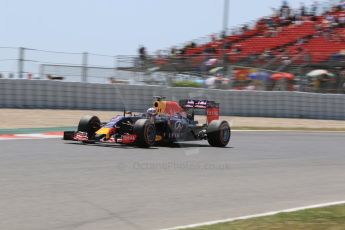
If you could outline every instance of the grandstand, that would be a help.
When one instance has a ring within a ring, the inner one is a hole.
[[[308,64],[319,64],[331,60],[333,56],[345,49],[345,28],[344,24],[345,12],[344,6],[339,3],[320,15],[295,15],[284,18],[282,15],[272,15],[264,18],[257,21],[252,28],[243,29],[241,33],[221,37],[217,39],[213,37],[212,41],[202,44],[195,44],[194,42],[180,49],[177,57],[181,58],[190,65],[185,66],[191,68],[198,66],[205,58],[210,57],[221,59],[224,53],[228,62],[234,65],[248,62],[248,60],[258,56],[264,52],[271,52],[274,57],[278,56],[283,51],[290,59],[294,59],[298,53],[303,52],[304,56],[309,56]],[[155,58],[153,63],[167,69],[176,61],[176,56],[172,57],[168,55],[159,60]],[[303,64],[299,58],[296,63]]]
[[[192,41],[181,47],[174,52],[165,51],[166,55],[150,56],[142,60],[130,61],[126,59],[126,63],[135,63],[131,66],[122,66],[120,60],[119,65],[120,70],[142,71],[149,69],[168,72],[185,73],[192,75],[202,75],[207,79],[210,69],[221,67],[225,70],[231,69],[231,74],[227,73],[222,74],[232,75],[237,68],[244,67],[249,70],[247,75],[257,69],[276,72],[288,72],[300,76],[304,76],[313,69],[324,69],[332,71],[337,76],[344,72],[345,60],[345,1],[338,1],[319,13],[314,11],[306,12],[301,12],[283,5],[279,11],[272,15],[259,19],[250,26],[244,25],[239,32],[231,34],[223,33],[211,36],[208,42],[198,42]],[[338,85],[342,82],[337,81],[332,86]]]

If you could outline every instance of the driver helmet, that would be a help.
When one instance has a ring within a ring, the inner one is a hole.
[[[157,112],[156,108],[152,108],[154,107],[150,108],[147,110],[147,114],[150,116],[153,116],[157,114]]]

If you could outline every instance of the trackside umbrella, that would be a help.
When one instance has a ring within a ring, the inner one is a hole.
[[[292,80],[294,79],[294,75],[290,73],[280,72],[278,73],[276,73],[272,74],[270,78],[273,80],[282,80],[280,79]]]
[[[211,74],[215,74],[220,71],[223,70],[223,67],[214,67],[216,68],[212,68],[209,72]]]
[[[307,76],[310,77],[317,77],[325,75],[328,76],[332,77],[335,75],[331,73],[326,70],[320,69],[316,69],[318,70],[313,70],[308,73]]]
[[[267,79],[270,75],[266,72],[260,71],[258,72],[250,73],[248,76],[249,79],[254,80],[259,80],[263,81]]]

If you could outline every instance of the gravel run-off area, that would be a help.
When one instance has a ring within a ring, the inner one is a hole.
[[[86,115],[97,115],[102,121],[106,121],[118,114],[122,114],[122,112],[100,111],[78,110],[52,110],[48,109],[44,110],[32,109],[0,109],[0,129],[36,128],[62,127],[67,126],[77,126],[78,123],[81,116]],[[292,128],[301,129],[305,128],[308,129],[316,129],[345,130],[345,121],[327,120],[303,119],[272,118],[252,117],[222,116],[221,118],[230,122],[232,128],[251,128],[258,129],[262,128],[269,129],[279,128],[286,129],[294,129]],[[201,116],[196,116],[196,120],[205,121],[205,117]]]

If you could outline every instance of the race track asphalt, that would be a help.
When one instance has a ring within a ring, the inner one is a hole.
[[[275,132],[234,132],[228,148],[213,148],[208,146],[206,142],[187,143],[178,148],[158,147],[147,149],[110,145],[102,146],[83,145],[55,139],[37,140],[18,140],[0,141],[0,229],[13,230],[96,230],[157,229],[277,210],[334,201],[345,200],[345,154],[344,147],[345,133]]]

